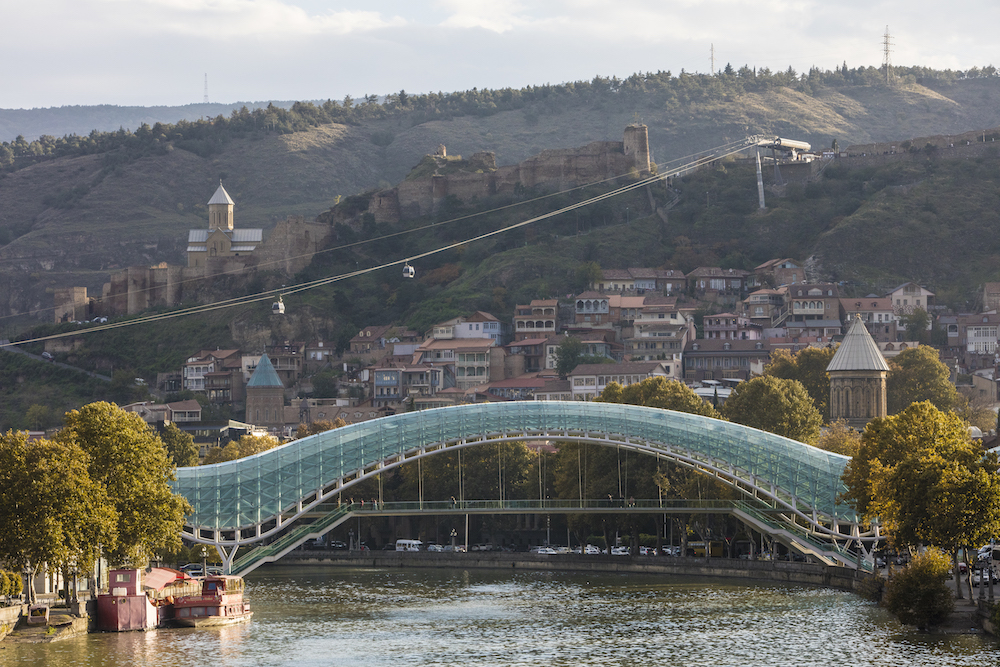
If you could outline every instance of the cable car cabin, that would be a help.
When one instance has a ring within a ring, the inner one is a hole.
[[[273,303],[272,308],[272,314],[277,315],[285,314],[285,307],[282,299],[279,295],[279,300]]]
[[[402,272],[403,278],[409,279],[413,279],[415,275],[415,269],[407,263],[404,266]]]

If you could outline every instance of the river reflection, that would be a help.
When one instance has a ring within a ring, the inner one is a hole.
[[[122,665],[174,666],[283,665],[302,667],[317,665],[642,665],[733,666],[762,665],[998,665],[995,641],[974,635],[928,636],[905,630],[883,611],[850,594],[831,590],[766,584],[736,585],[726,581],[644,575],[442,570],[304,569],[280,568],[249,576],[246,592],[255,612],[252,624],[218,629],[183,629],[136,633],[91,635],[51,645],[34,646],[0,643],[0,665],[52,667]]]

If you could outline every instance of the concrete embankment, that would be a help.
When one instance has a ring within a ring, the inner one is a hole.
[[[287,556],[276,564],[263,566],[258,572],[285,566],[371,567],[386,568],[457,568],[589,572],[613,572],[757,580],[830,587],[853,592],[862,575],[850,568],[827,566],[821,564],[777,561],[754,561],[718,558],[674,558],[670,557],[583,555],[544,555],[521,553],[483,552],[463,553],[304,551]]]

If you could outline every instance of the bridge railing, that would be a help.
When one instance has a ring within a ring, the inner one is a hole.
[[[734,508],[751,508],[760,513],[780,514],[780,511],[762,502],[756,503],[734,500],[670,500],[648,499],[522,499],[515,500],[398,501],[394,502],[371,501],[348,503],[325,503],[316,506],[311,513],[325,513],[346,507],[355,512],[374,513],[415,512],[425,511],[446,512],[477,512],[491,510],[554,511],[570,509],[605,511],[610,509],[629,510],[662,510],[668,513],[730,510]]]

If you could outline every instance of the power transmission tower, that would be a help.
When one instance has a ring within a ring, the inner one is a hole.
[[[208,82],[207,73],[205,73],[204,78],[204,95],[203,102],[207,104],[209,101],[208,86]]]
[[[715,62],[714,53],[714,43],[712,43],[710,49],[710,57],[711,65],[710,69],[711,69],[710,73],[714,76],[714,60]]]
[[[885,81],[887,85],[891,85],[894,79],[891,62],[891,55],[893,42],[887,24],[883,38],[883,65],[885,72]]]

